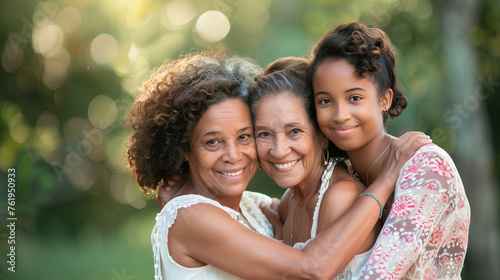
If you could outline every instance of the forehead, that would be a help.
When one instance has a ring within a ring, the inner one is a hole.
[[[297,120],[302,122],[309,121],[309,119],[303,99],[287,91],[285,91],[277,94],[264,97],[259,103],[256,109],[256,115],[254,116],[257,122],[275,122]]]
[[[238,98],[231,98],[220,102],[220,103],[210,106],[202,116],[196,126],[195,131],[200,132],[222,128],[231,128],[242,129],[240,128],[251,126],[251,116],[249,106],[242,100]]]
[[[329,59],[319,64],[315,71],[313,76],[314,80],[320,80],[328,77],[329,78],[335,77],[342,78],[355,78],[359,79],[363,78],[356,74],[356,70],[354,66],[345,59]]]
[[[318,65],[313,77],[313,88],[315,92],[329,88],[343,91],[348,90],[353,87],[360,87],[366,89],[375,89],[376,85],[372,76],[368,72],[361,76],[357,73],[355,66],[350,63],[345,59],[338,59],[336,60],[327,60]]]

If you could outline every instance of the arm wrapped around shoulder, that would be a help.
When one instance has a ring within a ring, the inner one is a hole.
[[[453,279],[459,277],[463,264],[468,242],[468,234],[470,219],[470,208],[461,179],[455,166],[449,155],[436,145],[430,144],[420,148],[401,170],[396,187],[394,202],[388,217],[378,238],[372,250],[371,256],[361,271],[360,279],[423,279],[434,278]]]

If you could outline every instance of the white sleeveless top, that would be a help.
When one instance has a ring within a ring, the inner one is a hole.
[[[199,195],[190,194],[177,197],[168,202],[156,217],[156,223],[151,236],[154,258],[155,280],[161,279],[166,280],[176,280],[180,279],[185,280],[191,279],[202,280],[221,280],[240,279],[210,265],[191,268],[180,265],[170,256],[168,249],[168,231],[175,221],[179,209],[189,207],[196,204],[201,203],[211,204],[220,208],[227,212],[231,217],[248,227],[243,221],[240,213],[230,208],[223,206],[218,202],[209,198]],[[242,196],[240,204],[240,209],[244,217],[257,232],[270,237],[274,236],[272,226],[259,207],[260,202],[264,202],[268,204],[272,202],[271,198],[265,195],[253,192],[245,191]]]
[[[319,211],[324,194],[329,186],[329,182],[335,168],[336,164],[343,159],[338,158],[330,159],[329,163],[327,167],[322,175],[322,179],[321,186],[319,192],[317,201],[313,215],[313,221],[311,229],[310,239],[305,242],[298,242],[293,245],[294,248],[303,249],[310,241],[316,237],[317,233],[319,215]],[[366,262],[370,255],[371,250],[363,253],[355,256],[350,262],[347,266],[334,280],[354,279],[352,275],[356,275]]]

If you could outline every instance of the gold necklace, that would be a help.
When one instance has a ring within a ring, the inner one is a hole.
[[[389,142],[387,146],[383,152],[377,157],[369,167],[367,170],[366,177],[366,187],[370,186],[369,185],[368,176],[369,178],[369,171],[374,164],[374,163],[378,161],[383,154],[385,154],[385,153],[388,149],[391,143],[392,139],[392,137],[391,137]]]
[[[298,223],[296,226],[295,230],[293,230],[293,208],[295,207],[291,207],[290,214],[290,222],[291,240],[291,246],[293,246],[293,239],[296,232],[301,223],[306,211],[305,210],[303,211]],[[315,190],[312,194],[307,200],[305,204],[305,208],[306,208],[310,200],[315,194],[321,184],[315,189]],[[290,201],[292,197],[293,196],[290,196]],[[296,207],[296,204],[295,205]]]

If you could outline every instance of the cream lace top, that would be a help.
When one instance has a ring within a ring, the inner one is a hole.
[[[322,175],[322,180],[319,192],[317,201],[313,215],[313,222],[311,228],[311,235],[310,239],[305,242],[298,242],[293,245],[294,248],[303,249],[310,241],[316,237],[317,233],[318,222],[319,216],[319,210],[321,205],[322,199],[325,193],[329,186],[330,179],[333,173],[336,164],[342,159],[336,158],[334,159],[330,159],[329,163],[327,167]],[[359,271],[367,260],[370,254],[370,250],[354,257],[343,271],[334,279],[336,280],[351,279],[354,274],[359,273]]]
[[[388,217],[374,246],[369,259],[356,279],[460,279],[460,275],[463,265],[468,242],[468,236],[470,220],[470,208],[460,176],[451,158],[444,150],[433,144],[422,146],[405,165],[401,171],[397,182],[394,201]]]
[[[154,259],[155,280],[161,279],[166,280],[176,280],[180,279],[185,280],[190,279],[205,280],[240,279],[212,266],[208,265],[192,268],[185,267],[175,262],[168,252],[168,231],[175,221],[177,215],[178,209],[189,207],[198,203],[207,203],[218,207],[224,210],[234,219],[240,221],[243,225],[247,226],[242,220],[238,212],[230,208],[223,206],[216,201],[200,195],[184,195],[175,198],[168,202],[162,210],[156,217],[156,224],[153,230],[151,238],[152,242]],[[257,232],[270,237],[274,236],[272,226],[260,209],[258,205],[262,202],[270,204],[272,200],[267,196],[259,193],[244,191],[240,204],[240,209],[244,217]]]

